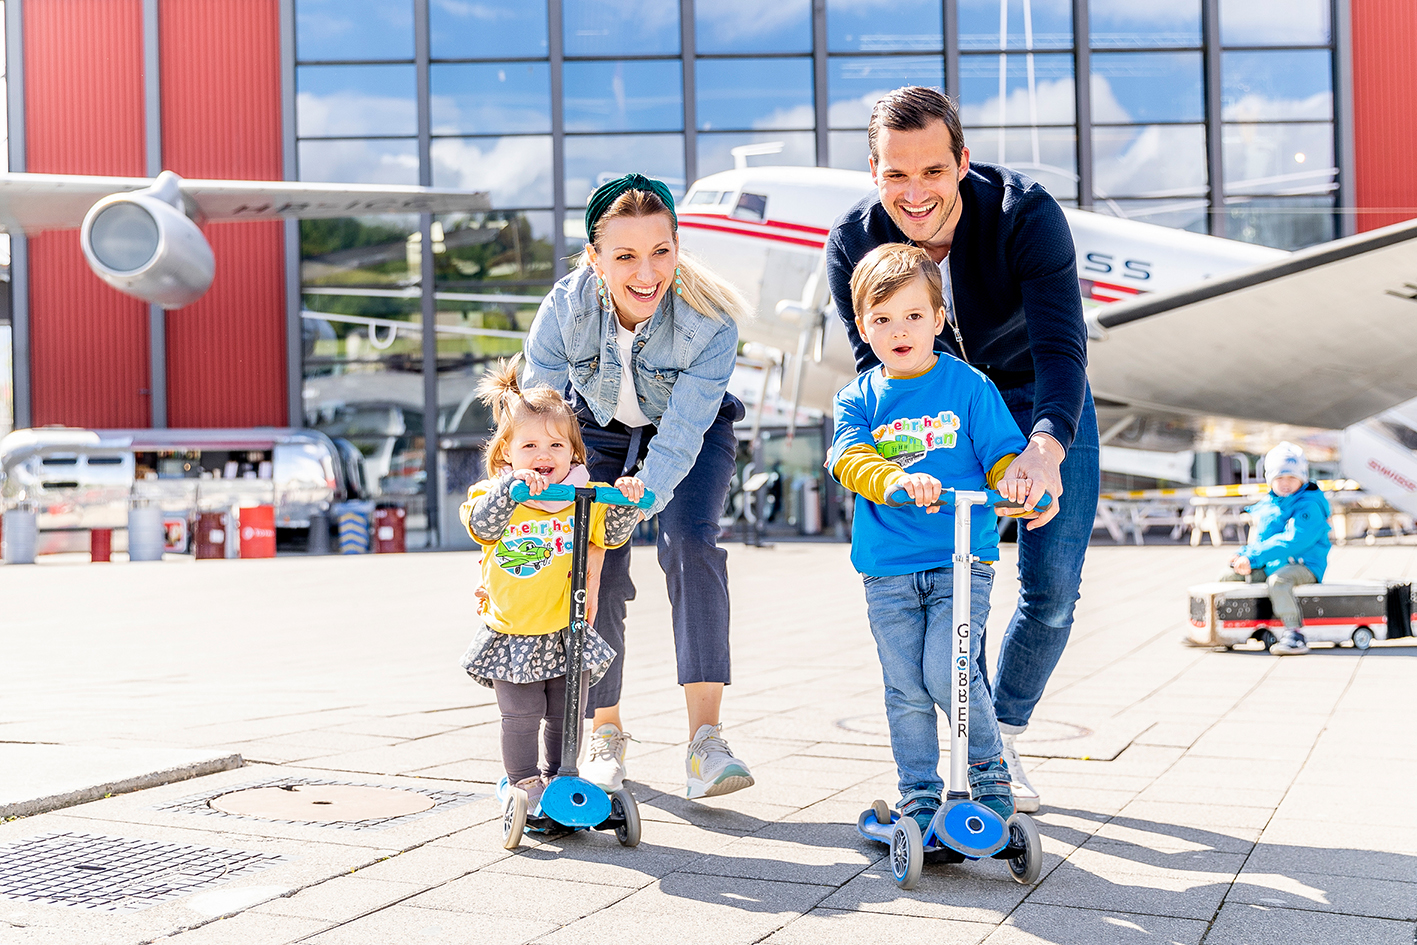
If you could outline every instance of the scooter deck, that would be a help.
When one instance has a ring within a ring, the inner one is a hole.
[[[1011,835],[1007,825],[999,820],[999,839],[976,846],[948,842],[946,838],[938,829],[950,816],[952,805],[947,804],[938,811],[928,828],[922,832],[922,849],[925,854],[944,852],[971,861],[987,858],[1007,858],[1018,855],[1019,851],[1010,846]],[[864,838],[890,846],[895,824],[902,816],[892,809],[890,824],[884,824],[877,820],[874,809],[868,807],[858,819],[857,830]],[[978,805],[971,801],[954,803],[969,806],[956,812],[956,817],[972,814]],[[998,816],[988,812],[996,821]]]

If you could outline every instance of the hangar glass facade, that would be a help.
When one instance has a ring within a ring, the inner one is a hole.
[[[866,121],[880,94],[906,83],[942,87],[958,100],[973,159],[1010,165],[1038,179],[1065,205],[1291,249],[1338,236],[1333,0],[838,0],[478,0],[294,0],[296,147],[302,180],[429,185],[488,191],[492,212],[437,220],[432,230],[437,293],[438,432],[450,442],[485,431],[486,418],[472,400],[472,387],[486,359],[515,351],[537,303],[580,245],[583,202],[598,183],[633,169],[662,178],[681,196],[695,178],[733,166],[732,148],[755,143],[780,148],[752,162],[866,169]],[[329,317],[306,319],[305,400],[308,422],[359,442],[386,490],[420,494],[424,483],[421,333],[399,325],[419,321],[420,247],[418,220],[302,223],[303,307]],[[448,482],[473,475],[449,459]]]

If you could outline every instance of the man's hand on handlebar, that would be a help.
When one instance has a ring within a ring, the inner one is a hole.
[[[1004,505],[996,506],[996,511],[999,516],[1021,518],[1034,518],[1042,513],[1026,511],[1023,507],[1032,486],[1032,480],[1026,477],[1005,478],[999,482],[996,490],[1003,497],[1013,503],[1018,503],[1018,508]]]

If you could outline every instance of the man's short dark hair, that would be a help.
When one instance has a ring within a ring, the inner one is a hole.
[[[868,145],[872,161],[878,163],[879,159],[877,140],[880,128],[886,128],[895,131],[912,131],[925,129],[932,121],[943,121],[951,137],[951,149],[957,165],[963,158],[964,138],[957,107],[949,97],[934,88],[911,86],[894,89],[874,104],[868,126]]]

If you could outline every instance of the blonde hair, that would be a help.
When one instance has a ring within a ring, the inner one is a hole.
[[[576,416],[562,395],[548,386],[540,385],[524,391],[518,381],[517,368],[522,356],[519,352],[511,360],[499,359],[496,368],[485,372],[478,385],[477,392],[480,399],[490,407],[497,429],[485,447],[484,462],[488,477],[494,477],[511,464],[508,449],[518,426],[533,417],[541,418],[546,424],[557,423],[570,443],[574,463],[587,463],[587,454]]]
[[[941,276],[939,268],[925,251],[917,247],[901,243],[888,243],[877,247],[860,260],[851,277],[850,286],[854,314],[857,320],[863,320],[868,309],[885,301],[916,279],[924,278],[932,312],[938,312],[944,305]]]
[[[709,317],[741,321],[751,317],[751,310],[739,290],[684,251],[678,253],[683,299],[695,310]],[[594,232],[588,234],[588,245],[577,261],[578,266],[590,267],[590,247],[594,246],[598,252],[606,221],[618,218],[638,218],[662,214],[669,219],[676,246],[678,242],[677,220],[671,210],[657,194],[647,190],[630,189],[616,198],[595,223]]]

